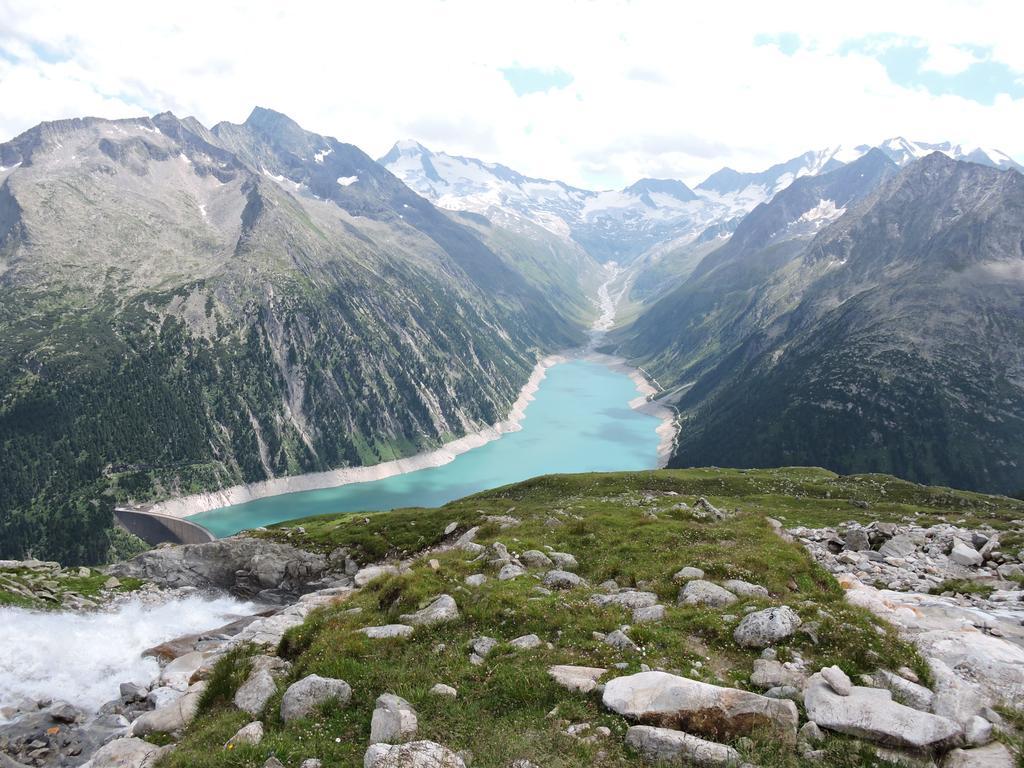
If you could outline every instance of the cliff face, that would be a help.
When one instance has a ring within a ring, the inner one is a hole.
[[[342,466],[370,464],[419,451],[503,418],[541,352],[579,343],[580,327],[554,308],[543,269],[527,280],[506,255],[491,250],[476,233],[425,202],[355,147],[307,132],[278,113],[257,109],[245,124],[205,127],[166,114],[134,121],[76,120],[42,125],[0,147],[0,499],[0,557],[32,553],[74,562],[102,559],[112,498],[139,500]]]
[[[662,300],[626,334],[623,350],[643,360],[662,384],[672,390],[685,418],[672,466],[818,464],[843,472],[886,471],[918,481],[1003,492],[1024,489],[1024,320],[1024,175],[961,162],[936,153],[911,165],[820,227],[814,237],[782,240],[769,236],[810,201],[786,212],[780,204],[797,184],[748,216],[729,243],[707,257],[686,284]],[[813,181],[819,185],[854,168],[857,163]],[[754,226],[758,218],[769,222],[762,238]],[[781,219],[771,222],[770,209],[780,209]]]

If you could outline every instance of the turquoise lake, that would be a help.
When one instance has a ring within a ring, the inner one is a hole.
[[[278,495],[197,514],[189,518],[221,538],[242,530],[312,515],[353,511],[374,511],[402,507],[434,507],[469,494],[545,474],[647,469],[656,467],[659,438],[656,432],[660,419],[631,409],[627,403],[638,396],[632,379],[599,363],[577,360],[550,367],[522,421],[522,429],[460,455],[450,463],[387,478],[331,488]]]

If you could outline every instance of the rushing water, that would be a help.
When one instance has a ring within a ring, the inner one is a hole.
[[[131,681],[148,686],[156,677],[160,667],[155,659],[140,656],[142,650],[182,635],[206,630],[253,612],[256,606],[229,598],[209,599],[191,597],[148,606],[137,599],[121,602],[110,610],[94,612],[42,612],[8,607],[0,608],[0,706],[14,704],[23,699],[60,698],[85,709],[93,709],[118,696],[120,682]]]
[[[377,480],[326,489],[278,495],[197,514],[188,518],[222,537],[245,529],[317,514],[440,505],[465,495],[544,474],[647,469],[656,467],[659,418],[629,408],[628,402],[638,396],[634,382],[626,375],[595,362],[575,360],[550,367],[526,413],[521,430],[463,454],[444,465]]]

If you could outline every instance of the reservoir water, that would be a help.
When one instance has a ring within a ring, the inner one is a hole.
[[[550,367],[524,417],[520,430],[460,455],[448,464],[372,481],[274,496],[193,515],[189,518],[221,538],[245,529],[318,514],[383,510],[402,507],[434,507],[469,494],[545,474],[649,469],[657,466],[660,418],[629,408],[629,402],[637,396],[636,385],[626,374],[589,360],[573,360]]]

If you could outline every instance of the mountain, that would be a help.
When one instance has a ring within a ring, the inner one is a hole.
[[[420,197],[356,147],[304,130],[284,115],[258,107],[242,125],[221,123],[208,130],[195,120],[171,115],[116,121],[87,118],[42,124],[0,146],[0,446],[0,557],[31,553],[72,562],[97,561],[105,556],[114,499],[140,500],[338,466],[370,464],[415,452],[503,419],[539,355],[583,340],[577,294],[563,315],[555,270],[559,253],[531,263],[528,277],[510,254],[521,251],[512,233],[501,250],[488,245],[501,239],[492,229],[486,237]]]
[[[1007,492],[1024,487],[1024,457],[1019,436],[1024,429],[1024,175],[952,159],[938,151],[905,166],[899,173],[880,149],[835,172],[801,180],[747,216],[726,245],[707,256],[681,287],[662,299],[620,337],[620,350],[642,362],[671,393],[685,419],[671,464],[677,466],[713,464],[760,466],[788,463],[820,464],[841,472],[884,471],[934,483]],[[868,162],[881,183],[870,193],[858,178]]]
[[[856,147],[836,146],[808,152],[759,172],[745,173],[726,167],[714,173],[696,187],[697,192],[726,199],[740,199],[766,201],[800,177],[827,173],[860,158],[874,148],[882,152],[897,165],[901,166],[932,153],[938,151],[955,160],[964,160],[1005,170],[1011,168],[1024,172],[1024,167],[1002,152],[991,148],[967,147],[946,142],[936,144],[910,141],[900,137],[893,137],[874,147],[865,143]]]
[[[652,246],[688,234],[695,235],[731,211],[726,204],[706,201],[680,181],[668,179],[642,179],[622,190],[593,191],[576,188],[562,182],[525,176],[505,166],[429,150],[415,141],[401,141],[378,161],[409,186],[442,208],[480,213],[509,229],[518,229],[520,221],[526,220],[584,248],[589,255],[599,261],[629,262]]]

